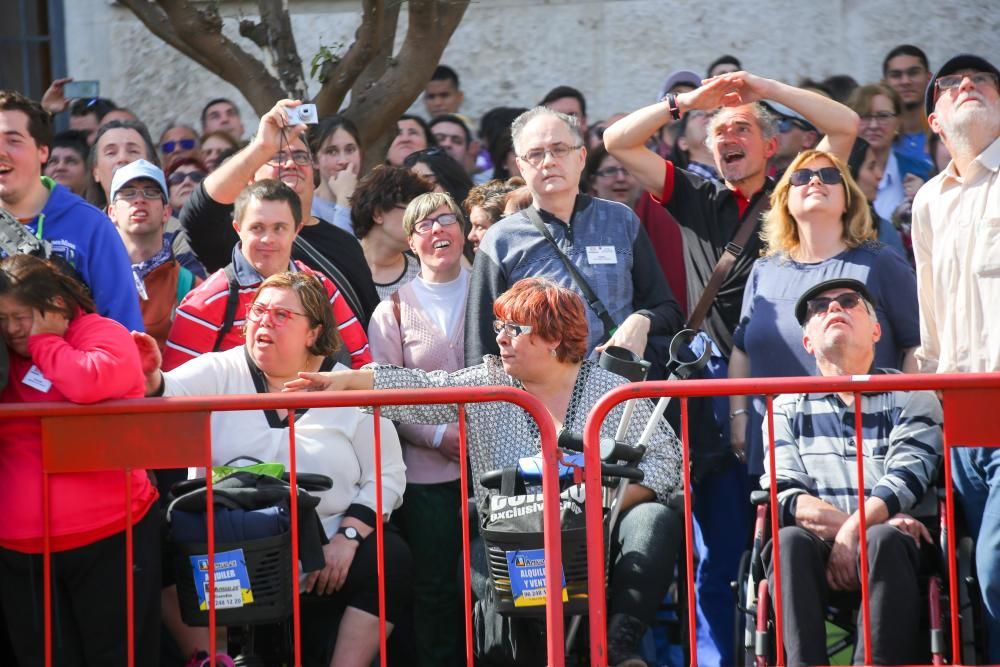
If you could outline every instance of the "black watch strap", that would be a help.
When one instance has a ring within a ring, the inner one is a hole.
[[[360,545],[364,539],[358,530],[352,526],[341,526],[336,533],[344,536],[348,539],[356,542]]]

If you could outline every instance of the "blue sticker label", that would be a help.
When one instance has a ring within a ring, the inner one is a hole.
[[[215,553],[215,609],[239,608],[254,603],[243,549]],[[199,610],[208,611],[208,560],[207,555],[190,556],[195,587],[199,603]]]
[[[505,551],[511,587],[515,607],[523,607],[543,605],[546,603],[546,587],[544,549],[534,549],[530,550]],[[564,572],[561,573],[563,603],[568,601],[568,596]]]

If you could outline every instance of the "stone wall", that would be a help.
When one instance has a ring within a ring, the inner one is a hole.
[[[668,72],[683,67],[701,72],[718,54],[736,54],[749,71],[791,82],[845,72],[864,84],[880,77],[882,56],[894,45],[907,42],[922,46],[935,66],[956,52],[975,52],[1000,64],[1000,14],[996,0],[831,0],[805,3],[786,0],[759,0],[754,3],[681,0],[474,0],[441,59],[459,72],[467,101],[462,111],[475,118],[494,105],[531,106],[555,85],[566,84],[580,88],[587,95],[591,121],[651,103]],[[212,97],[227,96],[240,101],[248,131],[255,125],[255,115],[235,88],[207,72],[154,37],[128,11],[110,0],[66,0],[68,71],[76,78],[101,80],[102,94],[136,111],[156,135],[171,118],[197,124],[201,106]],[[297,44],[306,66],[320,45],[349,44],[360,19],[358,1],[291,0]],[[236,35],[235,18],[252,16],[257,3],[222,0],[228,30],[250,52],[256,47]],[[398,38],[402,38],[406,19],[404,7]],[[422,114],[424,108],[418,99],[412,110]]]

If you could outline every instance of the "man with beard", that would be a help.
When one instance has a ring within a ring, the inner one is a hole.
[[[846,161],[857,133],[858,117],[852,110],[822,95],[741,71],[706,79],[698,89],[677,94],[668,93],[662,101],[634,112],[608,128],[604,135],[605,146],[678,222],[683,240],[688,305],[693,311],[724,253],[733,260],[707,310],[703,309],[704,323],[694,322],[709,333],[724,358],[730,357],[732,335],[739,320],[744,290],[753,262],[761,253],[760,222],[775,182],[767,177],[767,164],[778,148],[776,118],[761,105],[762,100],[777,102],[798,113],[825,136],[817,148],[831,151]],[[699,659],[702,664],[733,664],[731,649],[733,630],[732,596],[729,584],[737,573],[739,556],[749,537],[751,517],[748,503],[749,483],[746,466],[720,464],[704,475],[696,487],[695,515],[704,541],[698,575],[698,599],[707,620],[707,629],[699,624]],[[695,110],[714,112],[708,124],[707,141],[723,183],[708,180],[678,167],[646,148],[646,142],[662,125]],[[728,432],[727,407],[713,406],[719,425],[706,418],[695,425],[706,433]],[[742,462],[745,433],[733,433],[731,444],[736,457]],[[744,222],[751,227],[745,244],[733,243]],[[714,365],[718,376],[725,376],[725,359]],[[736,374],[742,369],[731,368],[729,373]]]
[[[912,238],[917,271],[922,345],[916,354],[921,372],[1000,372],[1000,323],[995,306],[1000,302],[1000,168],[1000,73],[995,65],[974,55],[957,55],[942,66],[925,91],[925,106],[931,129],[940,136],[952,155],[952,162],[917,193],[913,205]],[[959,448],[953,451],[953,480],[976,546],[978,581],[986,610],[988,663],[1000,664],[1000,519],[1000,448]]]

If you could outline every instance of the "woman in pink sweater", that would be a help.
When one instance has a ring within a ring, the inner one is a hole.
[[[118,323],[96,314],[93,300],[78,282],[44,260],[24,254],[0,260],[0,332],[10,357],[10,380],[0,396],[0,403],[66,401],[92,403],[108,399],[144,396],[144,380],[139,357],[128,331]],[[48,477],[50,505],[49,524],[52,564],[54,664],[126,665],[125,572],[126,489],[124,472],[55,473]],[[35,416],[4,420],[0,432],[0,585],[0,599],[19,664],[42,664],[44,656],[43,623],[43,544],[41,419]],[[144,470],[131,470],[131,504],[133,522],[135,614],[137,665],[155,664],[158,657],[160,564],[159,515],[153,506],[158,495]]]
[[[459,664],[464,649],[460,632],[463,603],[458,577],[461,555],[460,502],[465,502],[459,480],[457,423],[437,426],[401,424],[397,427],[402,442],[407,482],[403,505],[393,517],[399,522],[413,554],[414,592],[413,614],[417,647],[416,666]],[[410,248],[420,260],[420,274],[378,305],[369,324],[369,339],[373,360],[398,366],[450,373],[464,368],[464,321],[469,274],[461,265],[464,237],[463,220],[459,207],[447,193],[426,193],[412,200],[404,212],[403,225]]]

